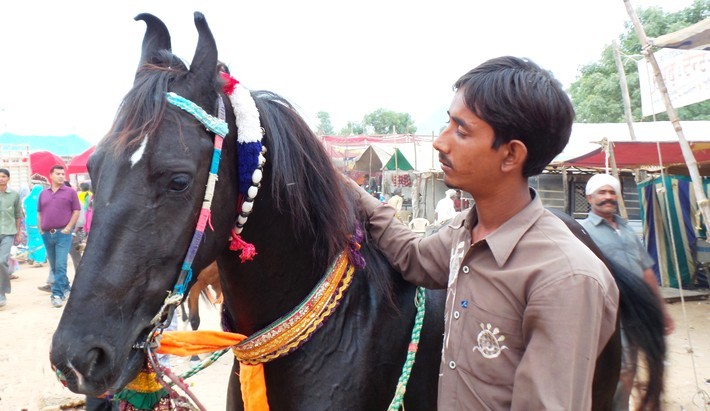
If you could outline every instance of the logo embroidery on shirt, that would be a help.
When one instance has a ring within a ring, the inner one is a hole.
[[[509,347],[499,344],[505,340],[505,335],[499,335],[499,329],[494,327],[491,331],[492,327],[490,323],[487,324],[479,323],[482,330],[477,337],[477,341],[478,345],[473,348],[474,353],[477,349],[484,358],[490,359],[498,357],[503,349],[507,349]]]

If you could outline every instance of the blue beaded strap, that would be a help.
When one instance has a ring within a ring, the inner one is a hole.
[[[228,126],[225,121],[214,117],[206,112],[202,108],[191,101],[184,98],[173,92],[167,92],[166,95],[167,101],[171,104],[185,111],[190,114],[203,124],[206,128],[214,133],[224,137],[228,134]]]

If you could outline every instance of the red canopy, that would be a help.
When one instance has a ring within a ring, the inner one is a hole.
[[[68,165],[67,174],[77,174],[88,173],[87,165],[89,157],[95,151],[95,146],[93,146],[73,158]]]
[[[610,142],[613,146],[614,155],[617,167],[622,168],[660,167],[658,147],[660,147],[662,166],[666,166],[685,163],[679,142],[651,142],[625,141],[623,142]],[[606,155],[600,147],[584,155],[561,162],[564,165],[594,168],[604,168],[606,164]],[[697,163],[710,161],[710,142],[691,142],[690,145]]]
[[[66,166],[63,160],[58,156],[48,151],[36,151],[29,154],[31,174],[39,174],[45,177],[50,181],[50,174],[51,168],[55,165],[62,165],[66,170]]]

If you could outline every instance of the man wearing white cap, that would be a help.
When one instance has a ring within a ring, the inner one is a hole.
[[[665,331],[667,336],[674,328],[674,322],[665,309],[664,301],[660,294],[653,270],[654,261],[643,246],[633,230],[623,218],[616,214],[618,205],[617,197],[621,192],[620,181],[609,174],[596,174],[587,182],[585,193],[591,208],[590,212],[582,224],[592,238],[602,251],[605,257],[627,268],[644,280],[658,297],[664,313]],[[622,333],[623,356],[621,373],[614,400],[614,410],[628,410],[631,391],[636,371],[637,352],[636,347],[629,346]]]

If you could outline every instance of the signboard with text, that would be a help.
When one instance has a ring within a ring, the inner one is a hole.
[[[706,51],[690,50],[663,49],[653,53],[657,61],[669,94],[673,107],[678,108],[710,99],[710,52]],[[643,59],[638,62],[639,77],[642,107],[642,113],[644,117],[661,112],[665,112],[665,106],[654,78],[651,66]]]

